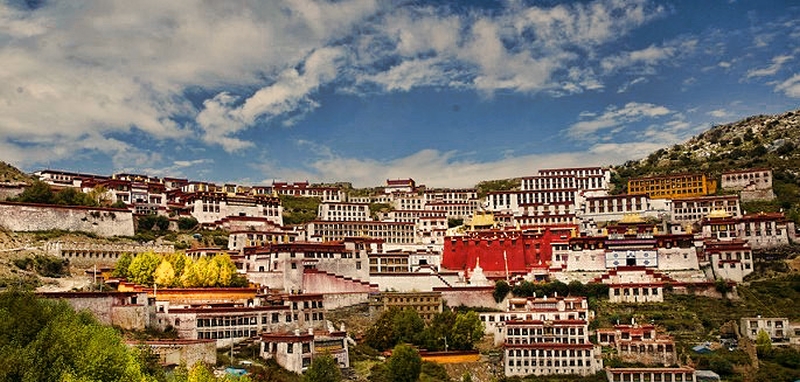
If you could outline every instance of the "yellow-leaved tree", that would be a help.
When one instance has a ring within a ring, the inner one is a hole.
[[[182,275],[187,261],[192,261],[184,253],[180,252],[174,252],[165,256],[165,259],[170,262],[175,273],[175,277],[179,279]]]
[[[189,258],[187,258],[185,263],[181,277],[181,285],[188,288],[191,287],[196,287],[201,284],[199,275],[197,271],[196,263]]]
[[[217,286],[229,286],[233,277],[236,273],[236,268],[232,260],[229,255],[225,254],[221,254],[214,257],[212,261],[218,270],[218,275]]]
[[[155,284],[163,286],[172,286],[175,284],[176,278],[175,272],[171,263],[165,258],[164,258],[156,269],[154,277]]]

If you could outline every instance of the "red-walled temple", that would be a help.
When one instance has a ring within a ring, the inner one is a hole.
[[[479,259],[481,267],[487,275],[492,276],[519,274],[524,274],[535,268],[547,269],[551,263],[553,242],[567,242],[575,226],[567,227],[553,227],[534,230],[488,230],[471,232],[464,236],[445,237],[442,261],[442,267],[451,270],[465,270],[469,272],[474,268]]]

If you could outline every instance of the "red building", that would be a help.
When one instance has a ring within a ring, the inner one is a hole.
[[[471,271],[479,260],[482,270],[490,277],[502,277],[508,274],[524,274],[535,268],[547,269],[551,264],[553,243],[567,241],[575,227],[567,226],[565,227],[549,228],[538,230],[496,230],[476,231],[463,236],[454,236],[445,238],[442,260],[442,267],[451,270],[466,270]]]

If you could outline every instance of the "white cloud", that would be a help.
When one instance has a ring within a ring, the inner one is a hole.
[[[713,117],[718,118],[725,118],[729,116],[730,114],[729,112],[723,109],[717,109],[709,112],[707,114]]]
[[[518,3],[511,3],[506,11],[492,14],[473,13],[456,16],[430,8],[397,12],[386,16],[384,28],[378,28],[373,35],[360,39],[363,43],[358,45],[359,66],[368,67],[391,56],[398,61],[387,68],[357,74],[356,83],[361,86],[375,84],[385,90],[405,91],[422,86],[470,87],[489,95],[498,90],[531,93],[547,91],[556,96],[604,88],[590,66],[574,64],[584,56],[591,56],[597,47],[615,40],[632,29],[663,14],[663,8],[650,6],[644,1],[617,2],[600,0],[587,4],[560,5],[553,7],[526,7]]]
[[[601,68],[608,73],[612,73],[625,68],[634,67],[639,67],[646,72],[652,71],[653,66],[662,62],[672,59],[681,54],[686,54],[694,51],[700,41],[693,39],[678,39],[667,43],[662,46],[651,45],[646,48],[634,51],[624,52],[614,56],[610,56],[603,59],[600,64]]]
[[[206,158],[201,159],[185,160],[174,160],[171,165],[164,167],[150,167],[144,168],[141,172],[154,176],[167,177],[178,177],[185,176],[184,171],[189,168],[195,168],[204,165],[213,164],[215,160]]]
[[[54,148],[64,140],[82,141],[78,138],[86,134],[108,135],[131,132],[133,128],[159,140],[185,138],[194,133],[183,124],[198,113],[184,93],[187,89],[229,88],[235,91],[271,78],[306,59],[310,53],[321,49],[332,36],[347,32],[352,25],[377,11],[379,6],[372,0],[353,0],[328,3],[307,1],[263,2],[254,7],[196,1],[167,2],[150,0],[133,2],[108,0],[79,2],[46,2],[37,9],[29,11],[18,10],[7,3],[0,3],[0,81],[6,86],[0,87],[0,137],[17,142],[27,142]],[[229,148],[236,145],[237,138],[221,134]],[[287,104],[302,106],[289,100]],[[219,103],[219,98],[207,100]]]
[[[309,180],[313,182],[328,182],[346,180],[352,182],[355,187],[371,187],[384,184],[386,178],[414,178],[418,183],[433,187],[471,187],[483,180],[508,178],[534,175],[537,169],[592,166],[606,166],[644,157],[652,152],[675,142],[656,142],[648,140],[643,142],[611,143],[596,144],[583,151],[548,154],[538,154],[507,157],[492,161],[481,162],[469,159],[454,151],[443,152],[431,149],[420,150],[407,156],[391,160],[379,160],[341,156],[333,154],[326,150],[327,154],[303,164],[304,168],[289,167],[274,162],[264,163],[257,167],[266,177],[261,183],[268,183],[275,179],[292,181],[301,180]]]
[[[781,55],[773,57],[771,61],[772,63],[767,67],[759,69],[752,69],[747,72],[746,77],[749,78],[757,77],[770,76],[774,75],[782,68],[783,64],[793,59],[794,57],[790,55]]]
[[[646,77],[638,77],[626,83],[625,83],[618,88],[617,93],[623,93],[628,91],[629,88],[633,86],[639,84],[648,82]]]
[[[159,158],[151,149],[126,147],[116,136],[142,134],[156,141],[198,139],[204,144],[235,152],[255,146],[241,134],[255,127],[276,124],[291,125],[319,106],[318,91],[327,85],[357,93],[365,89],[392,92],[427,86],[472,89],[488,96],[499,90],[526,93],[546,92],[556,96],[604,89],[600,61],[612,71],[637,62],[650,66],[676,56],[677,45],[654,46],[604,60],[598,58],[600,49],[667,12],[664,8],[645,0],[601,0],[548,7],[512,2],[493,12],[474,10],[456,15],[451,8],[361,0],[324,1],[286,0],[233,5],[224,2],[89,0],[82,2],[46,2],[36,10],[22,11],[0,2],[0,84],[0,148],[26,144],[31,150],[5,150],[19,161],[66,158],[71,151],[89,150],[106,153],[120,161],[127,156],[140,167]]]
[[[337,76],[338,62],[344,55],[340,48],[322,48],[313,52],[303,62],[303,71],[291,67],[283,71],[274,83],[260,89],[240,104],[238,98],[224,91],[206,102],[197,117],[197,123],[204,130],[203,140],[210,144],[220,144],[228,153],[252,146],[252,142],[248,142],[234,137],[235,134],[252,125],[259,119],[269,119],[292,112],[311,110],[317,106],[316,102],[309,98],[309,94],[315,91],[320,85],[329,82]]]
[[[795,98],[800,98],[800,74],[794,74],[791,78],[787,79],[780,83],[775,86],[775,91],[782,92],[787,96]]]
[[[630,102],[621,108],[612,105],[608,107],[604,113],[591,119],[584,118],[592,114],[580,114],[583,120],[571,125],[567,131],[568,135],[574,138],[586,138],[593,135],[598,131],[615,127],[623,127],[627,124],[636,122],[646,118],[657,118],[674,113],[665,107],[647,103]]]

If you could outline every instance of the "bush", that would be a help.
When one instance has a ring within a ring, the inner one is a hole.
[[[511,290],[511,288],[508,283],[504,280],[498,280],[495,285],[495,288],[493,294],[494,299],[498,304],[506,297]]]
[[[152,231],[156,229],[156,228],[160,231],[166,231],[169,227],[169,220],[167,217],[159,215],[145,215],[138,218],[137,228],[141,231]]]
[[[14,265],[23,270],[31,270],[36,272],[40,275],[46,277],[52,277],[56,278],[69,275],[68,268],[68,261],[57,257],[49,256],[35,255],[37,256],[13,260]]]
[[[195,218],[191,217],[182,217],[178,219],[177,223],[179,230],[186,231],[188,231],[194,229],[199,224],[197,220]]]

